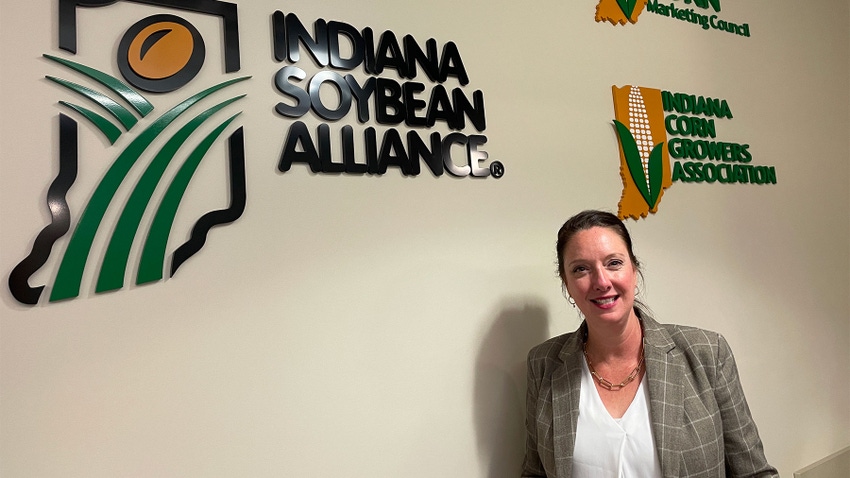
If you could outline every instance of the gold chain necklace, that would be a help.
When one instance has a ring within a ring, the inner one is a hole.
[[[595,370],[592,364],[592,362],[587,352],[587,343],[585,342],[583,351],[591,374],[600,386],[610,391],[618,391],[622,389],[634,380],[639,374],[644,362],[644,349],[642,343],[640,360],[634,370],[619,384],[614,384],[608,380],[600,376]]]

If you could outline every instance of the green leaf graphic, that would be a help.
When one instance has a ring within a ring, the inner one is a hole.
[[[107,137],[111,144],[115,143],[122,133],[120,129],[104,117],[82,106],[63,101],[58,102],[78,112],[90,121]]]
[[[629,129],[623,124],[615,119],[614,121],[620,142],[626,161],[627,166],[637,187],[647,204],[651,204],[650,192],[647,188],[647,182],[636,143]]]
[[[207,119],[220,110],[245,96],[245,94],[222,102],[205,111],[194,118],[173,135],[160,150],[148,166],[132,192],[118,221],[104,256],[103,263],[97,283],[96,292],[102,292],[121,288],[124,284],[124,277],[133,241],[146,209],[159,182],[178,150],[186,141]]]
[[[627,19],[631,19],[634,10],[637,2],[637,0],[617,0],[617,2],[624,13]]]
[[[649,156],[648,166],[650,190],[650,200],[648,204],[651,209],[655,208],[662,189],[663,169],[663,148],[664,142],[655,145]]]
[[[169,186],[156,213],[144,245],[137,276],[137,285],[159,280],[163,277],[163,271],[165,263],[165,252],[168,239],[180,202],[191,180],[201,161],[211,146],[224,130],[239,114],[238,113],[226,120],[201,141],[188,157]]]
[[[127,109],[108,96],[97,91],[75,83],[51,76],[46,76],[46,78],[59,84],[83,96],[88,98],[103,108],[116,118],[124,127],[128,131],[136,124],[137,120],[135,116]]]
[[[242,77],[223,82],[207,89],[189,98],[167,111],[137,136],[118,156],[95,189],[82,214],[64,254],[54,282],[50,298],[50,302],[76,297],[79,293],[84,270],[96,233],[115,194],[132,167],[150,144],[180,115],[197,102],[219,90],[235,83],[249,79],[251,77]]]
[[[100,71],[75,62],[46,54],[43,54],[45,58],[52,60],[85,75],[94,80],[102,84],[120,96],[137,111],[140,115],[145,116],[153,110],[153,107],[147,99],[124,83],[112,76]]]

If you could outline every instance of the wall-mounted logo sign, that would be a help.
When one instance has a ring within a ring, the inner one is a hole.
[[[48,190],[47,203],[53,221],[37,235],[30,254],[13,269],[8,280],[11,293],[20,303],[35,305],[46,286],[30,286],[30,277],[46,263],[57,241],[72,228],[72,210],[65,198],[76,180],[79,166],[94,167],[98,161],[79,161],[78,141],[79,129],[78,119],[113,145],[104,155],[115,155],[79,216],[56,273],[49,301],[78,297],[85,268],[100,266],[96,281],[96,293],[123,288],[134,239],[144,223],[148,225],[137,266],[136,284],[162,280],[166,263],[166,247],[181,200],[199,166],[226,131],[233,130],[227,140],[226,157],[230,172],[230,207],[210,212],[197,219],[189,240],[175,250],[170,260],[170,276],[203,246],[212,227],[237,220],[244,210],[246,193],[243,129],[231,126],[240,112],[225,113],[226,108],[246,95],[219,98],[248,77],[231,78],[197,92],[187,93],[188,97],[158,114],[149,94],[176,91],[190,83],[205,62],[205,40],[190,22],[172,14],[155,14],[139,20],[120,38],[116,61],[124,81],[97,68],[57,56],[43,55],[62,72],[59,76],[46,76],[75,99],[60,101],[59,126],[59,173]],[[239,49],[236,5],[213,0],[133,0],[138,3],[216,16],[222,19],[226,73],[239,71]],[[77,7],[108,7],[116,0],[59,0],[59,48],[77,54]],[[95,236],[102,229],[112,229],[104,251],[93,251]],[[114,228],[101,227],[108,208],[120,209]],[[116,194],[121,187],[130,188],[126,203],[117,205]],[[204,109],[196,105],[208,97],[218,103]],[[139,171],[135,185],[127,185],[132,170]],[[211,123],[212,132],[200,134],[201,127]],[[157,151],[148,151],[156,140],[163,142]],[[66,78],[81,78],[82,84]],[[156,202],[156,190],[163,192]]]
[[[375,127],[368,126],[356,135],[353,126],[346,125],[335,131],[325,122],[316,128],[315,136],[303,121],[293,121],[289,126],[278,167],[281,172],[289,171],[293,163],[306,163],[313,173],[335,173],[381,175],[391,166],[396,167],[405,175],[419,175],[423,162],[434,176],[440,176],[445,171],[455,177],[502,177],[505,168],[499,160],[486,164],[489,155],[480,148],[487,142],[486,136],[477,133],[468,135],[460,132],[470,126],[480,133],[487,127],[483,94],[479,89],[468,95],[462,87],[456,87],[449,91],[444,85],[450,78],[462,86],[469,84],[469,78],[457,46],[452,42],[446,43],[440,51],[434,38],[422,44],[408,34],[400,40],[390,30],[377,35],[371,28],[357,29],[349,24],[321,19],[314,21],[312,34],[295,14],[278,12],[272,16],[275,59],[292,64],[279,69],[273,83],[283,97],[274,110],[283,117],[297,119],[311,111],[328,123],[355,114],[360,124],[372,122],[389,126],[380,138]],[[301,47],[322,70],[308,78],[307,71],[295,65],[305,57]],[[455,131],[444,135],[434,132],[423,138],[418,131],[432,129],[437,123]],[[424,75],[432,85],[416,81],[397,81],[386,73],[408,80]],[[362,81],[349,72],[361,67],[369,76]],[[331,104],[321,95],[322,87],[335,92]],[[350,46],[350,53],[342,54],[340,44]],[[407,131],[398,130],[403,124]]]
[[[746,37],[750,37],[750,28],[748,23],[733,22],[722,18],[718,15],[721,10],[720,0],[677,0],[664,3],[654,0],[599,0],[596,10],[595,22],[609,22],[614,25],[635,24],[644,9],[648,12],[671,19],[690,23],[704,30],[711,29],[735,34]]]
[[[623,183],[623,191],[618,207],[618,215],[624,219],[628,217],[635,219],[657,212],[665,191],[675,183],[742,184],[776,184],[777,180],[775,167],[750,164],[753,159],[749,144],[717,140],[717,127],[733,119],[732,109],[725,99],[665,91],[643,87],[627,85],[621,88],[612,87],[615,114],[614,125],[620,148],[620,173]]]
[[[212,227],[236,221],[244,210],[246,201],[244,132],[232,124],[240,112],[224,113],[245,94],[216,99],[250,77],[222,78],[222,82],[193,93],[157,116],[151,95],[186,90],[204,65],[207,45],[223,44],[224,72],[232,73],[240,70],[240,51],[236,4],[215,0],[129,0],[137,3],[171,9],[136,20],[119,39],[115,62],[122,78],[113,77],[97,67],[54,55],[44,55],[62,74],[46,77],[75,99],[59,101],[59,172],[46,194],[53,221],[39,233],[29,254],[11,272],[8,283],[13,296],[22,304],[37,305],[46,285],[30,286],[30,280],[47,262],[57,241],[74,228],[55,275],[49,301],[78,297],[87,267],[98,267],[95,293],[122,289],[129,268],[138,285],[163,279],[167,245],[178,208],[197,169],[227,131],[232,130],[222,151],[229,164],[230,207],[204,214],[193,226],[190,239],[171,254],[169,276],[202,248]],[[346,23],[316,19],[311,33],[295,14],[271,14],[275,59],[288,64],[275,73],[273,84],[282,97],[273,109],[289,121],[277,167],[286,173],[294,163],[303,163],[316,173],[383,175],[391,166],[405,175],[419,175],[423,163],[434,176],[501,178],[506,170],[501,162],[490,161],[482,146],[487,142],[484,97],[479,89],[467,95],[468,74],[456,44],[448,41],[439,51],[433,38],[421,44],[408,34],[400,40],[391,30],[377,35],[369,27],[359,30]],[[75,223],[66,195],[77,179],[79,120],[113,146],[105,152],[114,156]],[[59,0],[59,48],[76,55],[78,7],[98,8],[111,6],[120,0]],[[193,23],[175,14],[183,10],[221,18],[221,41],[207,42]],[[333,132],[330,123],[354,116],[361,125],[373,121],[384,128],[380,136],[376,127],[369,125],[358,132],[349,124]],[[147,226],[137,264],[130,264],[136,235]],[[307,79],[307,70],[295,65],[308,55],[321,70]],[[325,121],[313,131],[300,119],[311,112]],[[95,235],[112,232],[103,251],[96,251]],[[108,212],[117,210],[118,218],[113,227],[103,224]],[[350,73],[358,67],[369,76],[364,79]],[[198,105],[202,100],[218,102],[204,110]],[[120,198],[119,189],[129,195],[122,206]],[[424,75],[431,85],[412,80]],[[403,82],[384,74],[389,69]],[[448,89],[449,79],[460,86]],[[83,78],[81,84],[66,78]],[[463,133],[471,126],[476,133]],[[435,131],[441,125],[448,133]]]

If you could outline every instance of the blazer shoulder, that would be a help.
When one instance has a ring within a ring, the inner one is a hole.
[[[544,377],[564,372],[567,361],[567,357],[574,357],[574,353],[581,353],[576,350],[577,343],[581,341],[577,339],[576,332],[572,332],[554,337],[534,347],[529,351],[527,359],[527,372],[529,380],[541,381]]]
[[[728,344],[723,336],[716,332],[695,327],[682,325],[670,324],[665,324],[660,326],[666,331],[677,348],[687,357],[697,358],[700,362],[705,364],[714,363],[718,356],[724,355],[730,353]]]
[[[528,354],[528,362],[534,362],[556,360],[560,360],[559,356],[567,344],[576,338],[578,331],[574,331],[553,337],[540,344],[533,347]]]
[[[691,326],[675,324],[661,324],[661,327],[665,329],[676,345],[684,347],[715,346],[718,342],[720,337],[719,333],[712,331]]]

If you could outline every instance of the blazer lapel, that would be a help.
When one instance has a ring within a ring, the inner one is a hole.
[[[572,460],[574,449],[578,415],[582,372],[581,365],[584,338],[587,326],[583,323],[579,329],[578,333],[572,334],[563,347],[559,355],[564,364],[552,376],[554,443],[558,478],[572,478]]]
[[[676,359],[678,355],[671,337],[660,325],[651,318],[647,317],[643,319],[644,325],[644,348],[646,371],[649,386],[652,429],[661,466],[662,476],[672,478],[679,477],[680,455],[679,446],[684,417],[684,399],[682,382],[685,380],[684,365]]]

